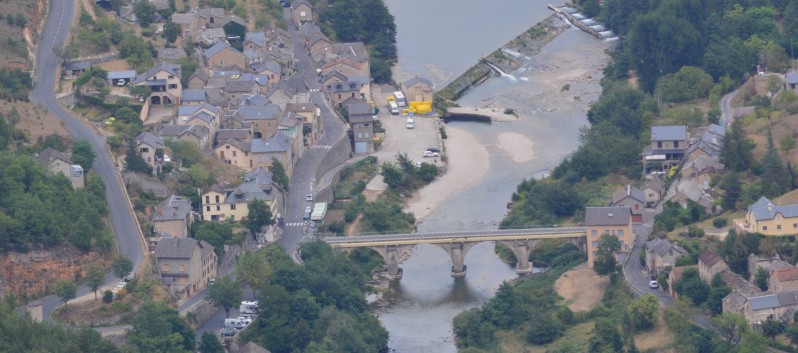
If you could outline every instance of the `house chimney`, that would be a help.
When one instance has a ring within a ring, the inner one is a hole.
[[[627,184],[627,195],[631,195],[631,188],[630,184]]]

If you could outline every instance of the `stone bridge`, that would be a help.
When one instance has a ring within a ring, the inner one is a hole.
[[[573,244],[583,251],[586,251],[586,227],[555,227],[553,228],[542,228],[449,232],[357,236],[347,237],[326,237],[322,239],[334,248],[349,248],[368,247],[380,254],[385,261],[388,268],[388,276],[392,279],[400,279],[402,275],[402,270],[399,265],[401,255],[419,244],[432,244],[440,247],[448,253],[452,261],[452,277],[463,277],[466,273],[465,256],[472,247],[480,242],[491,241],[502,243],[511,248],[517,259],[516,270],[517,274],[532,273],[532,265],[529,260],[530,253],[541,241],[548,239],[562,239]]]

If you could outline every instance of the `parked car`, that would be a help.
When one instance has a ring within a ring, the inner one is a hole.
[[[239,331],[231,327],[225,327],[221,332],[222,337],[231,337],[235,336],[238,332]]]
[[[440,149],[436,147],[430,147],[426,149],[426,151],[431,152],[440,153]]]
[[[306,197],[306,201],[313,201],[313,194],[307,194]]]
[[[303,219],[306,220],[310,219],[310,217],[312,212],[312,208],[310,207],[306,207],[304,212]]]
[[[423,155],[423,157],[439,157],[439,153],[438,152],[426,151],[425,151]]]
[[[242,321],[246,324],[248,325],[253,321],[253,317],[250,315],[242,315],[237,318]]]
[[[655,280],[651,280],[649,283],[649,287],[653,289],[655,289],[659,287],[658,284],[659,283]]]

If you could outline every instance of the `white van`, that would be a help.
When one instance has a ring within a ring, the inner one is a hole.
[[[241,314],[257,314],[258,312],[258,305],[257,301],[242,301],[239,310]]]
[[[397,115],[400,113],[399,108],[396,102],[394,101],[389,101],[389,103],[390,113],[393,115]]]
[[[240,318],[230,318],[224,320],[224,326],[225,328],[229,328],[242,329],[246,327],[246,322]]]
[[[409,129],[413,129],[414,127],[414,119],[410,118],[407,119],[406,128]]]

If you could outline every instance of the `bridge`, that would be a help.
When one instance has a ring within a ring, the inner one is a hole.
[[[465,256],[472,247],[481,242],[492,241],[501,243],[509,247],[517,257],[516,274],[532,273],[532,265],[529,260],[530,253],[539,243],[547,239],[561,239],[569,242],[586,252],[586,227],[554,227],[547,228],[513,229],[481,231],[470,231],[379,235],[340,237],[327,237],[321,238],[333,248],[343,249],[365,247],[371,248],[381,255],[385,261],[388,269],[388,277],[392,279],[400,279],[402,275],[402,270],[399,265],[401,255],[419,244],[432,244],[440,247],[448,253],[452,260],[451,277],[463,277],[466,273]]]

